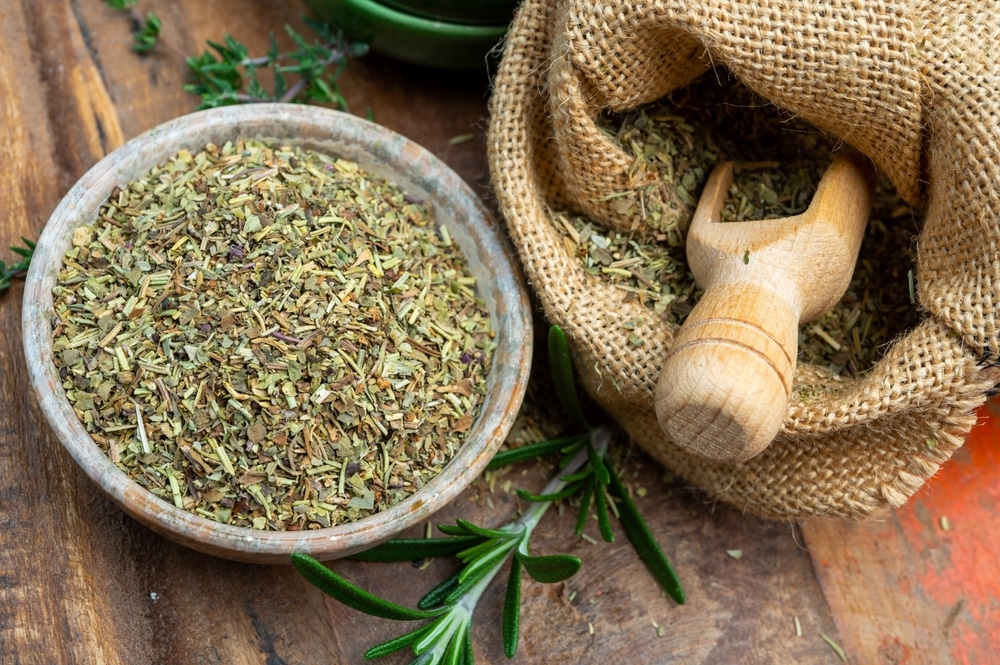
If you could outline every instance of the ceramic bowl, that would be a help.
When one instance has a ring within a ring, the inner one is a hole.
[[[460,23],[487,25],[502,25],[510,22],[519,0],[381,0],[382,4],[390,6],[404,12],[428,18]]]
[[[463,180],[425,149],[392,131],[345,113],[304,105],[262,104],[203,111],[176,119],[135,138],[100,161],[67,193],[43,229],[26,281],[23,311],[23,342],[33,390],[53,432],[80,467],[125,512],[154,531],[198,551],[239,561],[262,563],[288,563],[291,552],[305,552],[323,561],[346,556],[371,547],[420,522],[455,498],[483,469],[507,435],[522,401],[530,367],[531,321],[526,289],[490,215]],[[261,531],[222,524],[175,507],[139,486],[114,465],[86,431],[67,398],[53,360],[51,324],[54,316],[52,291],[75,228],[91,222],[113,189],[135,180],[182,149],[195,152],[209,143],[220,144],[241,137],[271,139],[359,162],[363,168],[391,180],[412,196],[429,200],[438,223],[446,226],[464,253],[491,316],[497,343],[485,401],[463,445],[439,475],[405,500],[360,520],[323,529],[292,532]]]
[[[339,27],[351,38],[366,42],[372,51],[407,63],[429,67],[457,70],[487,70],[486,55],[499,44],[507,31],[509,19],[497,25],[480,25],[454,22],[419,16],[405,12],[373,0],[302,0],[320,18]]]

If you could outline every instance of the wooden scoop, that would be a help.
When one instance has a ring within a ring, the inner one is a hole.
[[[687,239],[687,257],[694,277],[705,292],[679,331],[668,354],[657,385],[655,408],[660,425],[675,444],[704,458],[722,462],[742,462],[762,452],[779,432],[787,409],[796,362],[799,323],[818,316],[841,299],[851,279],[871,205],[875,181],[873,168],[865,158],[849,153],[836,159],[822,178],[810,206],[803,214],[785,219],[722,223],[719,217],[733,177],[733,162],[722,163],[712,172],[691,223]]]

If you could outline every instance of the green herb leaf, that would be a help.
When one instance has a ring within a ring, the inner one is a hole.
[[[522,489],[517,490],[518,496],[527,501],[538,502],[550,502],[560,500],[574,495],[579,492],[583,486],[583,482],[576,482],[569,485],[561,491],[553,493],[541,495],[532,494]]]
[[[592,466],[588,465],[579,472],[565,476],[560,476],[560,480],[566,483],[572,483],[587,479],[594,474],[594,470]]]
[[[430,624],[420,627],[410,632],[377,645],[366,651],[364,655],[365,659],[375,659],[395,652],[413,644],[426,634],[430,628]]]
[[[484,540],[482,536],[464,535],[445,538],[393,539],[372,548],[347,557],[352,560],[385,562],[396,561],[410,561],[454,555],[469,547],[480,543]]]
[[[532,459],[556,452],[564,451],[567,446],[573,444],[578,444],[586,439],[588,435],[573,435],[530,444],[514,449],[500,452],[495,455],[486,468],[491,469],[517,462]]]
[[[610,522],[608,511],[607,501],[604,491],[604,486],[597,483],[595,478],[594,489],[594,494],[599,530],[603,540],[609,543],[614,542],[614,534]]]
[[[446,636],[455,622],[459,619],[454,612],[449,612],[439,617],[429,626],[429,630],[414,644],[413,650],[416,655],[422,654],[432,647],[439,640]]]
[[[458,634],[452,637],[446,650],[442,661],[443,665],[463,665],[466,661],[465,647],[466,641],[465,634],[470,632],[468,622],[464,622],[458,629]]]
[[[483,541],[465,550],[459,552],[454,556],[463,562],[467,563],[481,555],[494,549],[498,542],[506,542],[495,538],[491,538]]]
[[[24,258],[20,261],[8,266],[4,261],[0,260],[0,291],[3,291],[10,287],[13,278],[23,276],[28,270],[36,246],[35,243],[25,238],[21,238],[26,247],[10,246],[11,251]]]
[[[499,550],[488,555],[462,570],[459,577],[460,583],[445,597],[444,604],[451,604],[456,602],[467,592],[500,565],[513,548],[507,548],[503,550]]]
[[[594,469],[595,479],[602,485],[607,485],[610,481],[610,475],[607,467],[602,458],[597,452],[592,441],[588,441],[587,447],[590,466]]]
[[[505,654],[507,658],[513,658],[516,652],[519,640],[521,580],[521,565],[520,558],[516,557],[512,560],[506,591],[502,619],[502,634]]]
[[[423,610],[428,610],[439,606],[443,604],[445,599],[459,584],[459,578],[461,571],[459,571],[432,589],[418,602],[417,607]]]
[[[491,550],[470,562],[461,572],[459,576],[459,580],[460,584],[464,584],[470,580],[477,581],[482,578],[483,574],[506,557],[513,548],[512,545],[498,547]],[[447,598],[448,601],[456,599],[452,593]]]
[[[464,647],[463,651],[464,655],[464,661],[463,665],[474,665],[474,653],[471,626],[471,616],[470,621],[464,632]]]
[[[590,429],[578,399],[568,343],[564,331],[558,326],[552,326],[549,331],[548,340],[548,347],[551,370],[557,396],[570,417],[583,428]]]
[[[609,491],[618,504],[620,519],[623,529],[643,562],[655,578],[676,603],[685,604],[686,598],[678,576],[642,517],[614,469],[609,467],[611,481],[609,485]]]
[[[155,48],[160,39],[162,27],[162,21],[154,14],[150,11],[144,20],[140,21],[139,30],[133,35],[133,41],[132,50],[138,53],[149,53]]]
[[[523,565],[525,570],[534,580],[544,583],[554,583],[566,580],[576,574],[583,564],[579,558],[569,555],[549,555],[533,556],[517,550],[515,557]]]
[[[594,494],[594,487],[595,483],[587,483],[584,489],[579,510],[577,523],[575,531],[575,536],[582,534],[588,518],[590,505]]]
[[[454,525],[440,524],[437,529],[448,536],[455,536],[459,537],[472,535],[460,526]]]
[[[371,616],[395,620],[413,620],[430,618],[439,615],[444,610],[428,611],[416,610],[404,607],[378,597],[364,590],[341,577],[311,556],[301,553],[292,553],[291,562],[298,572],[309,582],[331,597],[348,606]]]
[[[245,46],[233,37],[226,35],[223,44],[208,41],[209,50],[187,60],[192,82],[184,86],[185,90],[202,98],[200,108],[212,108],[248,102],[297,102],[331,104],[342,109],[346,108],[346,102],[339,90],[337,82],[346,65],[347,58],[363,56],[367,51],[367,45],[348,43],[340,32],[323,23],[306,18],[305,22],[319,39],[311,42],[288,25],[284,28],[295,44],[296,49],[288,53],[279,53],[272,34],[269,48],[264,56],[251,59]],[[257,73],[259,69],[270,70],[274,87],[269,93],[261,84]],[[293,84],[289,82],[289,75],[296,79]]]

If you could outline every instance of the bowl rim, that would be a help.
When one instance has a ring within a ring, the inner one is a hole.
[[[500,0],[491,3],[480,0],[473,2],[466,0],[441,0],[431,3],[432,9],[426,9],[426,3],[419,0],[378,0],[384,5],[405,13],[433,20],[472,25],[497,25],[511,22],[519,0]],[[474,16],[468,16],[471,8]]]
[[[321,560],[335,559],[371,547],[420,522],[455,498],[477,477],[506,438],[522,402],[531,363],[532,323],[527,293],[522,276],[491,215],[466,182],[430,152],[396,132],[344,112],[318,107],[273,103],[203,110],[171,120],[135,137],[97,162],[65,195],[42,230],[25,282],[22,321],[23,346],[33,392],[54,435],[86,474],[125,512],[156,532],[193,549],[224,558],[259,563],[287,563],[291,552],[305,552]],[[454,205],[449,231],[473,266],[490,274],[491,320],[498,339],[486,397],[463,445],[440,473],[412,495],[389,508],[359,520],[322,529],[297,531],[265,531],[222,524],[179,508],[144,489],[115,466],[87,432],[69,402],[53,362],[51,323],[53,315],[51,291],[75,227],[93,220],[93,214],[115,186],[124,185],[183,148],[198,149],[211,142],[191,135],[220,137],[252,127],[265,122],[288,131],[282,136],[260,136],[260,132],[247,133],[245,137],[321,144],[333,154],[351,159],[386,177],[393,164],[406,169],[392,177],[403,187],[431,196],[436,218],[443,206]],[[311,133],[329,140],[299,139]]]
[[[428,37],[462,40],[489,39],[502,37],[508,30],[510,21],[498,23],[466,23],[448,20],[443,18],[426,16],[407,12],[390,5],[373,0],[336,0],[345,3],[354,11],[365,13],[366,18],[383,22],[399,30],[404,29],[410,33]],[[309,0],[310,4],[321,0]]]

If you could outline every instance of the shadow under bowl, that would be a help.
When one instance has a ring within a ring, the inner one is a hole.
[[[432,154],[399,134],[346,113],[302,105],[262,104],[201,111],[163,124],[134,139],[101,160],[68,192],[43,229],[26,279],[22,324],[24,350],[33,390],[52,431],[81,468],[124,512],[154,531],[193,550],[238,561],[268,564],[288,564],[291,552],[304,552],[324,561],[349,555],[373,546],[424,520],[455,498],[479,475],[505,439],[520,407],[530,371],[532,325],[526,290],[518,268],[504,245],[491,216],[465,182]],[[497,344],[488,378],[488,392],[466,440],[442,472],[414,494],[383,511],[352,522],[321,529],[292,532],[264,531],[223,524],[178,508],[148,492],[112,463],[84,428],[67,397],[53,359],[53,288],[76,227],[95,222],[99,209],[115,187],[124,187],[184,149],[197,153],[209,143],[221,144],[241,138],[256,138],[300,147],[358,162],[361,167],[394,183],[412,196],[429,201],[437,223],[445,226],[464,254],[470,271],[477,281],[477,291],[488,307]]]

